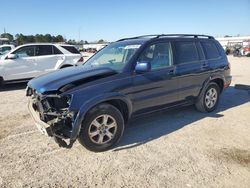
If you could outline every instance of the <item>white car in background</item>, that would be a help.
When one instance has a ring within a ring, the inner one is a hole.
[[[74,46],[65,44],[35,43],[33,44],[28,44],[20,46],[14,49],[5,55],[1,57],[0,62],[0,83],[22,82],[41,75],[58,69],[79,65],[83,63],[83,58],[81,54]]]
[[[6,54],[10,51],[16,47],[14,45],[4,44],[5,45],[0,45],[0,57]]]

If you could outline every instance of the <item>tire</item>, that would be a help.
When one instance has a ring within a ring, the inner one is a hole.
[[[106,103],[102,103],[91,109],[87,114],[85,120],[83,120],[80,132],[78,138],[79,142],[87,149],[94,152],[100,152],[108,150],[114,146],[121,138],[123,134],[124,130],[124,121],[123,117],[121,113],[117,108],[112,105]],[[104,119],[107,119],[106,124]]]
[[[201,112],[211,112],[215,110],[218,105],[219,100],[220,96],[220,89],[218,85],[214,82],[210,82],[205,91],[199,97],[196,103],[195,104],[197,110]],[[213,95],[215,96],[216,94],[216,100],[215,97],[212,97]],[[213,93],[214,91],[214,94]]]
[[[4,86],[4,81],[2,77],[0,77],[0,86]]]

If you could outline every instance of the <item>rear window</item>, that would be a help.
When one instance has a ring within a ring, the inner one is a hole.
[[[73,46],[61,46],[61,47],[74,54],[80,54],[80,52]]]
[[[50,45],[38,45],[37,44],[36,49],[35,55],[38,56],[48,55],[52,55],[52,46]]]
[[[195,43],[196,42],[186,42],[179,41],[175,42],[176,59],[176,63],[179,64],[186,63],[190,62],[199,61],[199,57]]]
[[[206,41],[208,42],[201,42],[202,47],[206,57],[206,59],[215,59],[220,57],[220,53],[219,53],[218,49],[214,43],[212,42]]]

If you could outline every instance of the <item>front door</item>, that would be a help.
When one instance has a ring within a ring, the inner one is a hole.
[[[36,76],[36,63],[34,53],[35,55],[35,49],[34,45],[30,45],[32,46],[25,46],[20,48],[13,52],[11,53],[16,55],[16,59],[6,59],[1,62],[4,68],[5,74],[5,80],[16,80],[32,78]]]
[[[178,101],[178,93],[177,95],[178,82],[175,78],[175,69],[173,65],[172,53],[171,46],[169,42],[158,42],[160,43],[155,43],[148,46],[142,53],[138,59],[138,62],[147,62],[151,63],[151,71],[141,74],[135,74],[133,78],[133,88],[131,94],[131,99],[133,103],[134,108],[133,110],[135,114],[139,114],[148,111],[158,109],[162,106]]]
[[[58,55],[54,55],[53,52],[53,46],[51,45],[36,45],[35,52],[37,68],[38,74],[41,75],[52,71],[56,69],[55,68],[59,58]],[[62,54],[61,56],[63,56]]]

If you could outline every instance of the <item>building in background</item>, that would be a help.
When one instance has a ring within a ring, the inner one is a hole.
[[[7,38],[0,38],[0,45],[7,44],[9,44],[9,39]]]
[[[83,44],[83,51],[88,51],[89,50],[94,51],[98,51],[108,45],[110,43],[100,43],[102,44],[98,43],[93,43],[89,44]]]

